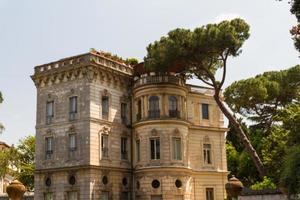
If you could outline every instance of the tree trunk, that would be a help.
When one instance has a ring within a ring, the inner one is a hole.
[[[220,99],[219,91],[217,89],[215,92],[214,98],[219,107],[223,113],[227,118],[234,129],[238,137],[242,143],[245,149],[249,154],[255,166],[258,171],[261,178],[263,178],[266,174],[265,169],[262,162],[259,157],[256,151],[252,145],[248,138],[244,132],[240,124],[234,116],[228,110]]]

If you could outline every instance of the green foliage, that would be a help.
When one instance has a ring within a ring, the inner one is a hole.
[[[134,58],[127,58],[125,61],[126,64],[133,66],[138,64],[139,63],[138,59]]]
[[[16,147],[12,147],[5,149],[2,151],[0,151],[0,176],[2,176],[7,173],[11,175],[19,180],[26,186],[29,191],[32,191],[34,187],[34,169],[35,161],[35,137],[33,136],[28,136],[25,138],[20,140],[18,146]]]
[[[151,70],[161,72],[167,71],[175,66],[180,66],[182,72],[186,74],[192,74],[209,85],[213,85],[217,87],[218,83],[214,76],[217,69],[225,67],[228,56],[238,56],[241,52],[241,48],[244,42],[249,36],[249,26],[243,19],[235,19],[230,21],[224,21],[218,24],[210,24],[197,28],[192,31],[187,29],[176,29],[169,32],[168,35],[155,42],[147,47],[147,55],[144,59],[145,63],[145,67]],[[211,83],[206,82],[209,79]],[[222,83],[218,86],[221,87]]]
[[[274,120],[273,118],[281,108],[295,101],[299,100],[300,92],[299,88],[300,84],[300,64],[287,70],[278,71],[266,72],[253,78],[237,81],[227,87],[224,93],[225,101],[234,112],[237,112],[242,115],[253,121],[258,123],[268,128]]]
[[[256,190],[271,189],[276,189],[276,185],[274,184],[270,178],[265,176],[263,179],[263,181],[259,182],[257,182],[253,185],[251,187],[252,190]]]
[[[300,145],[297,145],[290,149],[287,154],[284,160],[284,163],[282,173],[280,179],[280,185],[288,189],[288,191],[289,195],[298,194],[300,194]]]

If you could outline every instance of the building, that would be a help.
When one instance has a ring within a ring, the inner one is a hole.
[[[0,195],[6,193],[6,188],[12,180],[14,178],[11,175],[7,174],[3,175],[5,176],[0,177]],[[0,151],[2,151],[6,149],[10,148],[10,146],[4,142],[0,141]]]
[[[224,133],[227,129],[223,127],[223,117],[212,96],[214,92],[211,88],[197,87],[186,84],[184,78],[177,75],[173,72],[158,75],[153,72],[146,73],[142,65],[132,67],[111,58],[100,52],[93,51],[35,67],[35,71],[32,77],[37,89],[36,152],[35,200],[90,199],[104,199],[173,200],[223,200],[226,195],[224,187],[227,180],[227,170]]]

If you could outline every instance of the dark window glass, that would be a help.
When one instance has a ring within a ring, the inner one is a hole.
[[[181,144],[181,138],[175,137],[172,138],[173,155],[173,159],[176,160],[180,160],[182,159]]]
[[[107,158],[108,156],[109,151],[108,144],[108,135],[102,135],[101,138],[101,148],[102,158]]]
[[[48,124],[52,123],[52,122],[54,115],[54,101],[49,101],[48,103],[47,101],[46,108],[46,123]]]
[[[108,96],[103,96],[102,99],[102,119],[108,120],[109,112],[109,100]]]
[[[76,134],[72,133],[74,134],[69,134],[69,150],[73,151],[76,150]]]
[[[156,96],[151,96],[149,99],[149,118],[158,118],[160,117],[159,102],[159,98]]]
[[[214,200],[214,189],[212,188],[206,188],[206,200]]]
[[[175,185],[177,188],[181,188],[182,186],[182,181],[178,179],[175,181]]]
[[[202,104],[202,119],[209,119],[209,105],[207,104]]]
[[[108,182],[108,180],[107,176],[103,176],[102,181],[102,182],[105,186]]]
[[[152,184],[151,184],[153,188],[159,188],[160,184],[160,182],[159,181],[155,179],[155,180],[152,181]]]
[[[128,109],[127,108],[127,104],[125,103],[121,103],[121,119],[122,123],[126,125],[128,123],[127,118]]]
[[[179,113],[177,105],[177,98],[174,96],[169,96],[169,116],[172,117],[179,117]]]
[[[53,141],[54,143],[53,138],[54,137],[48,137],[46,138],[45,139],[45,143],[46,147],[45,145],[46,153],[46,159],[51,159],[53,154],[53,144],[54,146]]]
[[[127,142],[127,138],[122,137],[121,140],[121,159],[127,160],[128,158]]]
[[[121,199],[122,200],[129,200],[129,192],[122,192]]]
[[[72,120],[76,119],[77,109],[77,96],[72,96],[74,97],[70,97],[69,100],[69,119]]]
[[[136,153],[137,161],[140,161],[140,140],[137,140],[136,143]]]
[[[76,184],[76,180],[75,176],[70,176],[69,179],[69,184],[71,185],[75,185]]]
[[[141,120],[141,118],[142,114],[141,116],[142,110],[142,104],[140,99],[137,104],[137,108],[138,106],[137,111],[137,117],[136,115],[137,121]]]
[[[204,164],[212,164],[211,159],[211,144],[203,144],[203,152]]]
[[[160,139],[158,138],[152,138],[154,139],[150,139],[151,153],[151,159],[160,159]]]

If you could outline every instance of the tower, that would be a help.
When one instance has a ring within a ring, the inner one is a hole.
[[[223,116],[213,98],[213,89],[186,84],[186,80],[174,70],[164,73],[158,73],[146,71],[142,63],[133,67],[125,64],[103,53],[93,50],[87,53],[63,59],[35,67],[35,72],[32,77],[37,89],[36,153],[35,200],[68,199],[96,199],[110,199],[117,200],[121,199],[154,200],[158,199],[171,200],[175,199],[200,200],[224,199],[225,195],[224,185],[227,179],[227,170],[224,134],[227,129],[223,127]]]

